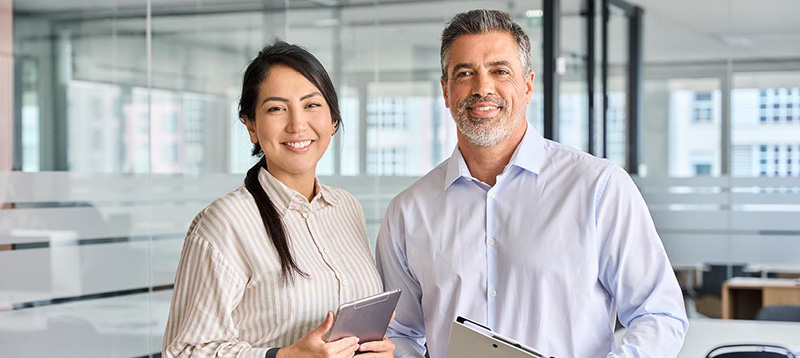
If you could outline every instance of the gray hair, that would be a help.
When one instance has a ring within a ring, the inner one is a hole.
[[[519,51],[520,60],[523,70],[527,73],[531,71],[531,47],[529,38],[520,25],[514,21],[507,12],[497,10],[478,9],[460,13],[454,16],[446,26],[442,33],[441,42],[440,58],[441,62],[442,76],[446,81],[447,77],[447,64],[449,60],[450,51],[453,43],[458,36],[472,34],[480,34],[495,31],[503,32],[512,36],[516,43]]]

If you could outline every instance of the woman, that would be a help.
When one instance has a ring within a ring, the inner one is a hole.
[[[315,177],[316,166],[341,123],[337,97],[329,76],[316,58],[298,46],[278,42],[263,49],[245,71],[239,114],[249,133],[254,155],[262,158],[247,174],[244,186],[215,201],[197,215],[187,233],[177,274],[163,350],[165,357],[352,357],[356,352],[361,357],[391,357],[395,346],[388,340],[359,344],[354,336],[326,344],[325,337],[333,322],[332,309],[343,303],[378,293],[383,289],[368,246],[362,209],[354,197],[343,190],[321,185]]]

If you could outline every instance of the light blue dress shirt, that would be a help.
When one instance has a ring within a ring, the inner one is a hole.
[[[452,156],[393,199],[389,206],[377,242],[377,263],[386,289],[402,288],[403,292],[388,335],[397,346],[395,357],[422,357],[426,340],[431,358],[445,358],[451,324],[458,314],[490,326],[493,330],[557,358],[638,357],[675,357],[681,348],[688,325],[680,289],[646,205],[628,173],[613,164],[552,141],[546,140],[530,126],[493,188],[472,177],[457,147]],[[613,332],[616,315],[627,328],[621,347],[615,347]]]

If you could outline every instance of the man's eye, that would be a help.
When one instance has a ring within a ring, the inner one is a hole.
[[[501,75],[505,75],[510,74],[510,71],[503,69],[499,69],[494,72]]]

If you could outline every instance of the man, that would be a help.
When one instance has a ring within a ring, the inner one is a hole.
[[[530,42],[523,30],[503,11],[475,10],[455,15],[442,34],[441,60],[443,97],[458,127],[458,145],[452,156],[392,200],[378,237],[377,262],[386,288],[403,288],[403,293],[388,335],[397,346],[395,357],[422,357],[426,341],[431,358],[445,358],[451,324],[458,315],[482,322],[497,332],[558,358],[637,357],[676,357],[688,327],[680,289],[643,199],[627,173],[609,162],[545,139],[525,122],[525,109],[531,97],[534,75],[530,68]],[[628,327],[621,346],[615,349],[613,330],[617,313],[622,324]]]

